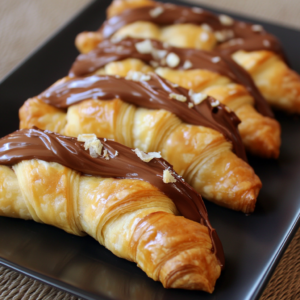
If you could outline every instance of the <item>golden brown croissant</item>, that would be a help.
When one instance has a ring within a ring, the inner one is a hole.
[[[237,155],[245,159],[243,146],[236,128],[237,117],[217,101],[209,98],[196,105],[192,102],[187,90],[173,87],[157,75],[142,75],[141,82],[112,76],[93,76],[81,78],[65,78],[55,84],[39,96],[28,100],[20,110],[20,128],[29,128],[36,126],[42,129],[54,130],[69,136],[76,136],[83,133],[94,133],[99,136],[115,140],[127,146],[145,151],[161,151],[163,157],[171,163],[176,171],[181,175],[199,192],[207,199],[223,206],[248,213],[254,210],[257,197],[262,184],[251,167]]]
[[[99,140],[93,135],[80,135],[79,140],[36,129],[18,131],[1,139],[0,166],[0,216],[28,219],[55,226],[75,235],[89,234],[101,244],[118,256],[134,262],[151,278],[162,283],[167,288],[180,288],[213,292],[216,281],[219,277],[224,260],[222,247],[214,229],[210,225],[205,207],[200,196],[178,176],[164,160],[156,158],[158,154],[143,154],[148,162],[141,160],[131,149],[112,141]],[[169,174],[172,182],[165,181],[165,171]],[[192,220],[179,216],[179,211]]]
[[[213,62],[214,54],[191,49],[185,50],[173,47],[164,47],[160,41],[126,38],[119,42],[114,42],[106,40],[98,44],[97,48],[86,54],[82,54],[77,58],[70,71],[70,76],[85,76],[92,73],[125,76],[134,71],[145,73],[156,70],[157,74],[173,83],[198,93],[200,92],[214,97],[234,111],[240,119],[239,130],[245,146],[251,153],[265,157],[278,157],[280,144],[280,125],[276,120],[268,116],[268,110],[265,116],[256,111],[254,98],[260,104],[264,103],[264,99],[259,100],[260,95],[248,74],[232,61],[228,62],[224,59],[217,64]],[[177,65],[172,67],[172,54],[173,59],[177,59]]]
[[[225,15],[216,16],[198,8],[190,8],[150,1],[122,0],[114,0],[108,10],[108,19],[99,31],[94,33],[83,32],[76,39],[76,45],[82,53],[86,53],[96,47],[99,42],[106,38],[120,39],[128,36],[138,38],[152,38],[178,47],[200,49],[209,51],[213,50],[231,57],[238,63],[247,70],[266,99],[274,106],[290,112],[300,112],[300,76],[290,69],[287,64],[281,46],[276,38],[264,31],[262,26],[236,21]]]

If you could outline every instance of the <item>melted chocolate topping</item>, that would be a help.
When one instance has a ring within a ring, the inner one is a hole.
[[[107,100],[120,99],[128,103],[150,109],[163,109],[173,113],[184,122],[189,124],[208,127],[220,132],[232,143],[234,152],[241,158],[247,161],[244,147],[240,136],[237,127],[240,121],[233,111],[228,112],[224,105],[219,103],[217,106],[211,106],[216,101],[210,96],[199,104],[189,108],[188,104],[193,103],[186,89],[179,87],[176,88],[162,78],[155,74],[151,74],[150,80],[146,81],[134,81],[107,75],[95,75],[87,77],[74,78],[54,85],[38,96],[44,102],[56,107],[65,109],[72,105],[88,99],[96,99]],[[186,99],[186,103],[170,98],[171,94],[183,95]]]
[[[240,21],[233,20],[232,24],[222,24],[218,16],[214,14],[199,8],[193,8],[170,4],[165,4],[157,2],[151,5],[124,10],[120,15],[114,16],[103,23],[99,30],[102,34],[104,39],[112,36],[113,34],[124,26],[139,21],[144,21],[153,23],[161,26],[165,26],[175,24],[189,23],[198,25],[205,24],[209,25],[214,31],[233,31],[224,41],[219,43],[219,48],[226,49],[226,53],[232,53],[238,50],[252,51],[261,49],[272,51],[284,57],[282,48],[278,40],[273,36],[265,31],[261,28],[253,27],[253,24],[247,23]],[[152,17],[150,12],[156,7],[162,7],[162,12],[155,17]],[[235,42],[228,43],[231,39]]]
[[[84,143],[79,141],[75,138],[63,136],[58,134],[33,128],[20,130],[0,139],[0,164],[11,166],[25,160],[38,159],[49,162],[55,162],[87,175],[118,178],[135,179],[146,181],[156,187],[173,201],[179,211],[184,217],[202,224],[208,228],[212,241],[213,246],[212,250],[216,255],[221,266],[224,267],[224,255],[222,245],[215,230],[212,227],[209,221],[207,211],[200,195],[189,185],[173,170],[171,165],[163,159],[153,158],[150,162],[146,163],[139,159],[132,149],[113,141],[100,139],[104,147],[108,152],[111,159],[107,160],[102,156],[95,158],[91,157],[88,151],[84,149]],[[177,182],[167,184],[163,182],[163,171],[168,168]]]
[[[73,65],[69,73],[69,77],[80,76],[85,76],[103,67],[107,64],[114,61],[120,61],[129,58],[139,59],[148,64],[154,61],[159,65],[163,67],[170,67],[166,65],[166,61],[157,54],[157,51],[164,51],[164,58],[170,53],[175,53],[180,59],[180,63],[171,69],[184,69],[184,64],[187,60],[192,64],[189,69],[205,69],[226,76],[236,83],[243,84],[255,100],[255,105],[258,111],[262,114],[269,117],[273,117],[273,114],[268,104],[254,83],[250,75],[230,57],[230,55],[224,54],[219,51],[213,51],[209,52],[195,49],[187,49],[168,46],[165,48],[162,42],[155,40],[151,40],[152,46],[154,50],[152,54],[145,54],[138,52],[135,45],[140,42],[145,41],[142,39],[127,38],[115,43],[108,39],[98,44],[98,47],[86,54],[79,55]],[[213,59],[217,57],[221,58],[216,63]],[[226,47],[224,51],[229,50]]]
[[[225,33],[224,41],[218,43],[217,47],[213,51],[215,56],[221,56],[227,63],[231,72],[235,73],[235,77],[240,79],[238,82],[243,84],[253,96],[256,102],[256,108],[262,114],[269,117],[274,117],[274,116],[269,106],[253,82],[249,74],[236,64],[231,58],[231,54],[239,50],[249,51],[264,50],[273,51],[283,58],[287,63],[287,60],[280,43],[273,35],[269,34],[261,28],[249,23],[233,20],[232,24],[223,24],[220,20],[219,16],[199,8],[193,8],[170,4],[165,4],[157,2],[146,6],[129,9],[124,10],[120,15],[116,15],[105,21],[99,30],[101,32],[104,39],[109,38],[120,29],[124,26],[139,21],[144,21],[153,23],[161,26],[165,26],[173,24],[178,24],[187,23],[199,25],[206,24],[210,26],[212,30]],[[158,7],[162,7],[162,12],[154,17],[151,15],[151,11]]]

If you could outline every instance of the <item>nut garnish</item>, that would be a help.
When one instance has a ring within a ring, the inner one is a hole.
[[[260,32],[264,29],[263,28],[261,25],[258,24],[252,25],[251,29],[252,27],[252,31],[256,32]]]
[[[172,52],[168,54],[166,58],[166,62],[169,67],[175,67],[179,65],[180,61],[180,60],[179,56],[174,53],[173,54]]]
[[[155,68],[159,67],[159,63],[155,61],[150,61],[150,65]]]
[[[270,45],[271,45],[269,40],[263,40],[263,45],[266,47],[270,47]]]
[[[152,54],[153,58],[159,60],[159,59],[163,59],[166,55],[167,54],[167,50],[161,50],[153,49]]]
[[[97,137],[95,134],[79,134],[77,140],[81,142],[85,142],[84,146],[86,151],[87,150],[89,149],[90,155],[94,158],[95,158],[100,155],[101,155],[101,153],[103,146],[101,142]]]
[[[176,180],[168,169],[165,169],[163,172],[163,182],[166,183],[172,183],[176,182]]]
[[[214,57],[210,60],[214,63],[217,63],[221,61],[221,58],[218,56]]]
[[[194,104],[198,105],[199,104],[208,97],[205,93],[194,93],[191,89],[190,91],[190,95],[191,99],[194,103]]]
[[[119,153],[116,149],[115,154],[115,156],[118,156],[118,152]]]
[[[200,36],[200,40],[204,42],[208,41],[209,37],[209,34],[208,33],[204,31],[205,32],[201,32]]]
[[[109,157],[107,149],[104,149],[103,154],[104,158],[107,160],[109,160]]]
[[[226,15],[221,15],[220,14],[219,19],[222,25],[229,26],[233,25],[234,21],[232,18]]]
[[[135,71],[130,70],[125,78],[126,80],[130,80],[138,82],[143,81],[148,81],[152,78],[151,77],[150,75],[147,75],[141,72]]]
[[[174,93],[170,93],[172,94],[169,94],[169,98],[174,99],[181,102],[186,102],[187,100],[188,99],[184,96],[179,94]]]
[[[189,69],[194,65],[188,60],[187,60],[184,62],[183,69]]]
[[[206,31],[210,32],[214,31],[212,29],[208,24],[205,23],[201,25],[202,29]]]
[[[212,107],[217,107],[220,103],[218,100],[214,99],[215,100],[210,103]]]
[[[150,12],[149,13],[152,18],[156,18],[157,17],[164,12],[164,11],[163,7],[159,6],[155,7],[154,9],[150,10]]]
[[[132,149],[132,151],[136,153],[136,154],[141,160],[145,162],[149,162],[154,158],[161,158],[161,156],[160,152],[150,152],[146,153],[137,148],[136,149]]]
[[[139,53],[144,54],[149,54],[153,51],[153,47],[151,41],[149,40],[144,40],[144,41],[136,43],[135,46],[136,49]]]
[[[194,13],[198,13],[199,14],[203,13],[203,10],[202,9],[197,7],[193,7],[192,10]]]
[[[190,103],[189,101],[188,106],[190,108],[194,107],[194,105],[191,101]]]

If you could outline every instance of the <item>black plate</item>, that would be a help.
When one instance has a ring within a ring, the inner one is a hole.
[[[132,263],[116,257],[88,236],[83,238],[70,235],[58,229],[28,221],[0,217],[0,261],[5,265],[51,285],[87,299],[150,300],[165,299],[179,300],[206,299],[238,299],[258,299],[280,258],[299,225],[300,209],[300,119],[296,117],[278,113],[277,116],[282,126],[283,143],[279,161],[265,160],[250,157],[250,162],[261,179],[264,185],[260,195],[255,213],[248,216],[207,203],[211,222],[217,230],[224,246],[227,265],[218,282],[213,296],[202,292],[195,292],[180,290],[165,290],[161,284],[150,279]],[[59,78],[66,74],[77,54],[74,45],[75,35],[84,30],[96,30],[105,19],[105,10],[110,0],[95,1],[21,65],[0,84],[0,135],[4,136],[18,128],[18,109],[26,99],[39,93]],[[266,29],[279,37],[283,43],[292,66],[296,71],[300,72],[300,32],[294,30],[263,23]],[[237,19],[248,20],[234,15]]]

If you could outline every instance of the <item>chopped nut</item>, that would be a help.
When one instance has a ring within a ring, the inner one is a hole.
[[[203,10],[202,9],[197,7],[193,7],[192,10],[193,12],[199,14],[203,13]]]
[[[103,154],[104,158],[107,160],[109,160],[109,157],[107,149],[104,149]]]
[[[172,183],[176,182],[176,180],[173,176],[168,169],[167,169],[163,171],[163,182],[166,183]]]
[[[190,108],[194,107],[194,105],[191,101],[190,103],[189,101],[188,106]]]
[[[134,71],[130,70],[125,78],[126,80],[130,80],[138,82],[141,81],[147,81],[151,79],[151,76],[149,75],[143,74],[142,72]]]
[[[213,107],[217,107],[220,103],[219,101],[214,99],[215,100],[211,102],[211,106]]]
[[[263,45],[266,47],[270,47],[270,41],[268,40],[263,40]]]
[[[132,151],[136,153],[136,154],[141,160],[145,162],[149,162],[154,158],[161,158],[161,156],[160,152],[152,152],[146,153],[137,148],[132,150]]]
[[[141,42],[135,44],[135,47],[138,52],[142,54],[148,54],[152,53],[153,49],[153,48],[152,44],[150,40],[145,40]]]
[[[261,32],[263,29],[264,28],[260,25],[257,24],[253,25],[252,26],[252,31],[257,32]]]
[[[115,156],[118,156],[118,151],[116,149],[115,154]]]
[[[95,158],[99,155],[101,155],[101,153],[103,146],[100,140],[98,139],[97,138],[95,134],[80,134],[77,139],[78,141],[85,142],[84,146],[86,151],[88,149],[89,149],[90,155],[94,158]]]
[[[159,60],[159,59],[163,59],[166,55],[167,54],[167,50],[161,50],[153,49],[152,54],[153,58]]]
[[[183,69],[189,69],[194,65],[188,60],[187,60],[184,62]]]
[[[106,138],[103,139],[106,143],[107,139]]]
[[[214,57],[210,60],[214,63],[217,63],[221,61],[221,58],[218,56]]]
[[[97,139],[97,136],[94,134],[79,134],[77,138],[77,140],[81,142],[85,142],[91,140]]]
[[[210,32],[214,31],[212,29],[208,24],[205,23],[201,25],[202,29],[206,31]]]
[[[155,61],[150,61],[150,65],[155,68],[159,67],[159,63]]]
[[[113,43],[118,43],[122,41],[125,37],[123,36],[116,36],[112,37],[110,41]]]
[[[209,34],[208,33],[204,31],[204,33],[203,31],[200,35],[200,40],[204,42],[208,41],[209,37]]]
[[[194,93],[191,95],[191,99],[194,103],[194,104],[198,105],[199,104],[208,97],[205,93]]]
[[[221,31],[216,31],[215,33],[214,31],[215,38],[216,38],[218,42],[223,42],[227,39],[226,38],[225,34]]]
[[[150,10],[150,12],[149,13],[152,18],[156,18],[157,17],[164,12],[164,11],[163,7],[159,6],[155,7],[154,9]]]
[[[232,18],[226,15],[221,15],[220,14],[219,19],[222,25],[229,26],[233,25],[234,21]]]
[[[170,52],[172,53],[169,53],[166,59],[166,62],[169,67],[175,67],[179,65],[180,61],[180,60],[179,56],[174,53]]]
[[[169,98],[174,99],[181,102],[186,102],[187,100],[188,99],[184,96],[179,94],[174,93],[170,93],[172,94],[169,94]]]

